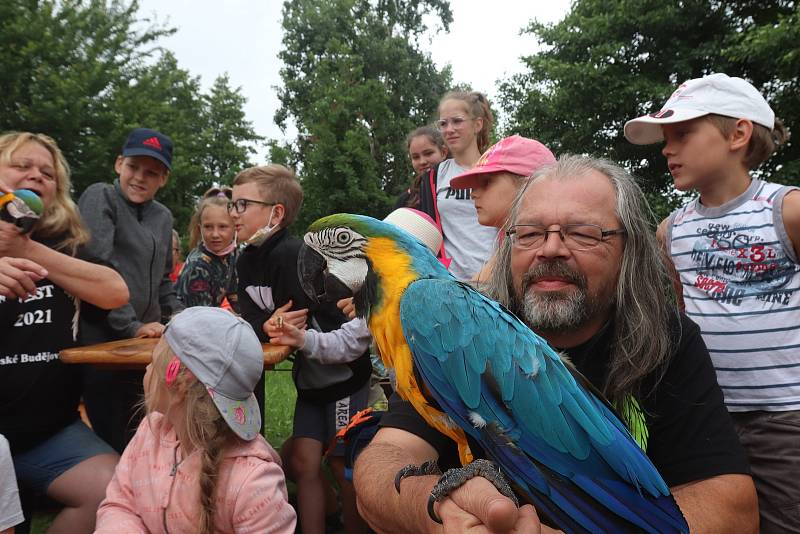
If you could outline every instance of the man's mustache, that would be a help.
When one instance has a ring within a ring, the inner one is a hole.
[[[526,289],[531,284],[541,279],[554,277],[562,279],[567,282],[571,283],[584,290],[587,285],[586,277],[580,273],[572,269],[562,260],[555,260],[539,264],[529,269],[522,278],[522,287]]]

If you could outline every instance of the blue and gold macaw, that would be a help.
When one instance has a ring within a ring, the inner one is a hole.
[[[473,460],[469,442],[477,444],[511,482],[516,494],[567,532],[688,532],[688,526],[661,476],[608,405],[589,390],[564,364],[552,348],[505,308],[452,277],[422,243],[395,226],[365,216],[337,214],[313,222],[305,236],[298,269],[304,288],[314,298],[332,300],[353,295],[358,316],[365,316],[385,366],[395,370],[397,394],[410,402],[427,423],[457,442],[461,461],[465,466]]]

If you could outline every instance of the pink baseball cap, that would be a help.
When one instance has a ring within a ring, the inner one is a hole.
[[[488,173],[507,172],[527,177],[540,167],[549,164],[555,163],[556,159],[550,150],[538,141],[522,137],[518,135],[514,135],[501,140],[489,148],[480,158],[474,167],[452,179],[450,183],[451,187],[459,189],[477,187],[480,176]]]

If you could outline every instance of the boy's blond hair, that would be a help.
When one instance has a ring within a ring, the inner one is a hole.
[[[781,146],[789,139],[789,132],[781,120],[776,117],[774,127],[772,131],[762,125],[753,122],[753,131],[745,153],[743,162],[749,170],[755,169],[766,160]],[[738,118],[714,114],[710,114],[702,117],[714,126],[727,138],[734,132]]]
[[[284,218],[279,226],[286,227],[292,224],[296,219],[303,201],[303,192],[301,184],[291,170],[279,164],[271,164],[269,165],[251,167],[240,172],[234,177],[232,184],[235,186],[250,183],[256,183],[264,201],[284,205]]]

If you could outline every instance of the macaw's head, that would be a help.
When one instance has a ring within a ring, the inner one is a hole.
[[[366,316],[373,307],[379,306],[386,295],[394,291],[402,292],[411,281],[420,278],[436,276],[448,276],[446,271],[425,245],[403,230],[391,224],[365,216],[346,214],[335,214],[318,220],[311,225],[304,237],[304,244],[299,255],[298,274],[304,290],[314,301],[334,301],[353,296],[358,316]]]

